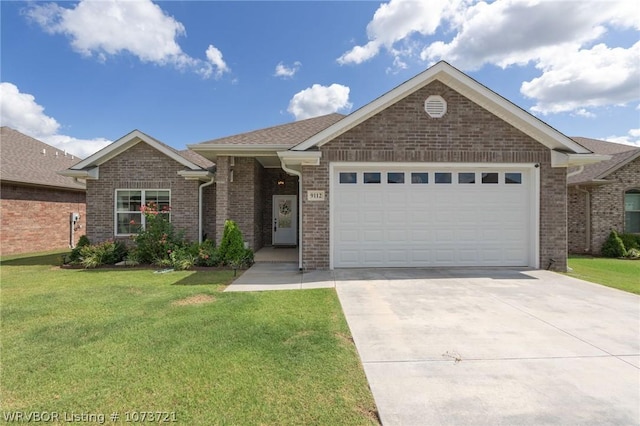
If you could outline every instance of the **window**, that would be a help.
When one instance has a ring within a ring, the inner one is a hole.
[[[387,183],[392,184],[403,184],[405,181],[405,174],[401,172],[391,172],[387,173]]]
[[[427,184],[428,182],[428,173],[424,172],[415,172],[411,173],[411,183],[414,184]]]
[[[357,183],[357,173],[355,172],[341,172],[339,175],[339,182],[342,184],[353,184]]]
[[[473,172],[467,172],[461,173],[463,172],[459,173],[458,174],[458,183],[461,184],[475,184],[475,173]]]
[[[497,184],[498,182],[498,178],[499,174],[494,172],[489,172],[491,173],[482,173],[482,183],[485,184]]]
[[[380,184],[381,182],[381,173],[377,172],[366,172],[365,171],[363,180],[365,184]]]
[[[438,184],[451,184],[452,182],[452,173],[448,172],[436,172],[435,175],[435,183]]]
[[[125,235],[134,234],[145,227],[145,219],[140,209],[143,205],[147,205],[153,202],[157,207],[157,211],[167,215],[170,221],[170,190],[116,190],[116,235]]]
[[[522,175],[521,173],[513,172],[508,172],[506,173],[505,174],[505,183],[508,184],[521,184],[522,182]]]
[[[640,233],[640,189],[631,189],[633,190],[626,191],[624,200],[625,216],[625,233]]]

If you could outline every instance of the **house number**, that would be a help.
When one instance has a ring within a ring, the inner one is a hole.
[[[324,201],[325,199],[325,191],[319,190],[311,190],[307,191],[308,200],[311,201]]]

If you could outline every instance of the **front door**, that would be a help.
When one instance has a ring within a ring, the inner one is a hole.
[[[273,195],[273,245],[296,245],[297,215],[296,195]]]

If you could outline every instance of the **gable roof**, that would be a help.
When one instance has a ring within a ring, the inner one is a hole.
[[[585,165],[583,171],[568,177],[568,184],[581,184],[589,182],[600,181],[604,179],[610,174],[632,161],[640,157],[640,148],[629,145],[581,137],[573,137],[572,139],[594,152],[597,154],[611,155],[611,159],[593,164]]]
[[[87,170],[95,168],[100,165],[119,155],[138,143],[145,143],[181,164],[188,170],[199,171],[210,167],[214,164],[200,156],[196,157],[189,154],[186,155],[161,142],[154,138],[138,130],[134,130],[96,153],[76,164],[68,170],[68,175],[72,175],[74,171]]]
[[[64,151],[33,138],[9,127],[3,126],[0,130],[0,180],[8,182],[85,191],[85,186],[69,177],[60,176],[57,172],[71,167],[81,159],[68,154]]]
[[[217,147],[225,147],[223,148],[236,147],[242,149],[242,147],[254,147],[259,146],[264,147],[273,146],[283,149],[288,149],[304,141],[324,129],[343,119],[345,116],[338,113],[333,113],[325,115],[311,118],[239,134],[207,141],[201,143],[188,145],[190,149],[196,151],[210,149]]]
[[[296,146],[291,150],[302,151],[321,146],[414,92],[437,80],[443,83],[495,115],[549,148],[560,152],[572,154],[592,154],[589,150],[575,142],[555,129],[473,79],[444,61],[438,63],[351,114],[344,119],[323,130]]]

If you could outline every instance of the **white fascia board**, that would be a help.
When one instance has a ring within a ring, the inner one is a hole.
[[[587,154],[580,154],[568,153],[552,150],[551,153],[551,163],[552,167],[563,167],[578,166],[592,164],[611,159],[611,155]]]
[[[291,149],[297,151],[303,151],[315,146],[319,147],[342,134],[398,101],[436,80],[440,81],[513,126],[551,149],[562,149],[588,155],[590,151],[537,118],[445,62],[440,62],[421,73],[327,128]]]
[[[94,180],[99,178],[99,167],[92,167],[94,168],[79,170],[69,169],[57,172],[57,174],[67,177],[82,179],[92,179]]]
[[[310,165],[315,166],[319,165],[322,154],[320,151],[281,151],[276,154],[280,157],[282,163],[288,166],[295,166]]]
[[[134,130],[128,134],[82,161],[73,166],[72,169],[77,170],[92,166],[98,166],[106,162],[129,149],[140,142],[146,143],[155,149],[184,166],[193,170],[200,170],[201,168],[185,158],[173,151],[163,144],[151,137],[138,130]]]
[[[187,180],[194,180],[207,181],[211,179],[214,175],[214,174],[207,170],[181,170],[176,173]]]

